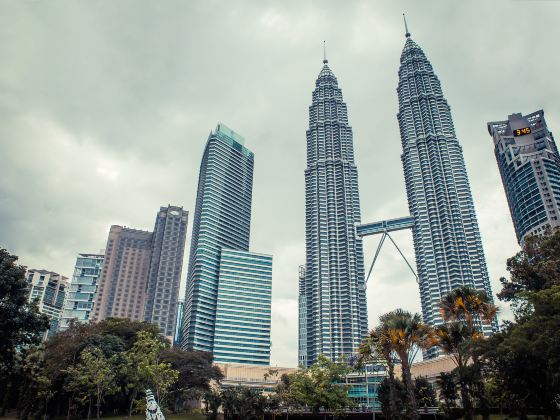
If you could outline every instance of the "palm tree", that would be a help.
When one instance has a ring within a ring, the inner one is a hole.
[[[469,386],[472,382],[473,369],[470,365],[470,360],[472,356],[470,346],[471,340],[479,338],[482,334],[475,331],[463,322],[452,322],[438,326],[435,330],[433,338],[433,344],[438,346],[445,353],[451,356],[456,365],[455,371],[460,388],[462,404],[465,411],[465,419],[472,419],[474,414],[472,402],[469,393]]]
[[[419,314],[412,314],[401,309],[398,309],[381,316],[380,321],[386,332],[387,339],[391,348],[397,355],[401,361],[402,373],[402,379],[406,389],[408,398],[408,403],[406,409],[407,418],[412,419],[418,419],[417,404],[411,374],[411,367],[412,361],[420,348],[429,348],[433,342],[431,328],[422,322]]]
[[[390,407],[385,416],[390,420],[398,417],[399,412],[396,406],[396,396],[394,372],[394,361],[393,352],[385,326],[382,324],[371,330],[369,335],[362,342],[358,349],[358,364],[361,365],[374,362],[380,359],[383,359],[388,368],[389,392]],[[367,381],[367,370],[366,372],[366,383]]]
[[[474,329],[476,320],[479,319],[483,322],[490,323],[494,320],[497,312],[497,307],[489,301],[488,297],[484,291],[480,291],[467,286],[462,286],[453,290],[444,296],[439,304],[440,312],[445,321],[460,321],[464,322],[472,329]]]
[[[438,338],[436,344],[446,353],[452,355],[457,365],[457,373],[459,382],[461,386],[461,397],[466,414],[466,418],[472,418],[473,410],[467,384],[472,385],[478,392],[484,419],[489,419],[487,403],[483,390],[477,354],[473,349],[473,344],[483,336],[478,320],[489,324],[494,320],[497,312],[497,307],[490,302],[486,293],[467,286],[461,286],[444,296],[439,304],[440,312],[444,320],[450,324],[446,326],[438,328],[437,334]],[[472,359],[472,365],[470,365],[469,359]]]

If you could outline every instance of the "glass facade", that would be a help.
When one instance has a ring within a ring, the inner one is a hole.
[[[97,289],[97,282],[103,266],[104,255],[96,254],[78,254],[73,275],[69,285],[65,300],[59,330],[63,331],[68,328],[72,320],[82,323],[88,323],[93,310]]]
[[[253,153],[244,147],[242,137],[224,125],[219,123],[217,127],[209,136],[203,155],[200,169],[190,253],[181,341],[181,348],[212,352],[214,348],[214,336],[215,328],[221,253],[223,248],[248,252],[249,246],[254,158]]]
[[[272,256],[257,254],[245,251],[226,249],[222,249],[220,259],[219,280],[213,350],[215,362],[269,365],[270,359],[271,292],[272,284]]]
[[[309,128],[306,133],[307,143],[307,167],[305,171],[306,211],[306,259],[304,279],[300,281],[300,305],[305,304],[306,308],[300,308],[299,337],[299,361],[308,366],[315,362],[319,354],[323,354],[332,360],[340,360],[342,356],[352,354],[367,333],[367,313],[364,278],[364,267],[362,241],[355,233],[355,224],[360,224],[360,209],[357,168],[354,161],[353,136],[348,120],[347,108],[336,78],[325,59],[323,67],[318,76],[309,111]]]
[[[36,301],[40,312],[48,316],[50,323],[49,329],[43,334],[43,340],[51,336],[58,331],[63,306],[67,289],[68,282],[67,278],[57,273],[44,270],[29,269],[27,273],[27,277],[29,293],[28,301]]]
[[[547,127],[543,110],[524,116],[519,113],[510,115],[507,120],[488,123],[488,130],[493,139],[496,158],[506,194],[518,242],[521,244],[526,236],[532,234],[540,235],[547,229],[560,226],[560,157],[552,134]]]
[[[449,106],[442,92],[440,82],[423,51],[407,34],[407,38],[401,55],[398,87],[399,111],[397,115],[400,129],[403,151],[402,158],[410,214],[414,219],[413,236],[419,280],[423,320],[433,326],[443,323],[437,304],[444,295],[454,288],[464,285],[484,291],[492,302],[492,294],[476,215],[461,146],[456,136]],[[497,328],[496,320],[491,326],[485,324],[484,331],[488,334]],[[432,350],[427,356],[434,356],[437,350]]]

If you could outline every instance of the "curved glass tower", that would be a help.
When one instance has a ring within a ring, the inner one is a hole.
[[[490,284],[477,220],[461,147],[456,136],[449,106],[443,95],[440,83],[430,63],[421,48],[412,39],[407,31],[405,44],[400,59],[398,92],[399,106],[398,118],[403,150],[402,159],[410,213],[414,218],[413,236],[419,279],[423,320],[433,326],[443,322],[438,310],[438,303],[442,296],[458,286],[465,285],[484,291],[492,301]],[[492,326],[484,325],[484,333],[490,333],[497,326],[495,321]]]
[[[360,222],[360,212],[357,169],[354,160],[352,128],[348,124],[347,108],[336,79],[325,58],[323,67],[318,77],[309,110],[309,129],[307,133],[307,167],[305,171],[306,199],[306,263],[300,291],[306,295],[300,297],[300,302],[305,302],[306,308],[299,313],[306,318],[300,321],[300,339],[306,339],[306,344],[300,343],[299,361],[308,366],[315,362],[320,353],[334,360],[353,352],[367,333],[367,314],[364,281],[364,269],[362,240],[355,235],[355,224]],[[305,328],[305,334],[301,334],[301,328]]]

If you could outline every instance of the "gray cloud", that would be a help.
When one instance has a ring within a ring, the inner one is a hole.
[[[256,156],[251,249],[274,254],[272,363],[293,366],[297,359],[297,266],[304,262],[304,197],[305,137],[311,93],[322,61],[322,40],[326,38],[329,62],[342,87],[353,128],[364,222],[405,215],[407,207],[400,157],[401,150],[397,121],[397,70],[404,40],[401,13],[406,10],[412,34],[431,60],[452,108],[457,133],[463,146],[494,290],[499,291],[498,278],[505,274],[505,260],[518,249],[485,123],[519,111],[527,113],[543,107],[552,131],[560,132],[557,41],[560,33],[556,20],[560,4],[551,2],[483,1],[458,2],[286,1],[244,1],[153,2],[103,1],[0,2],[0,154],[3,158],[0,183],[0,243],[20,255],[22,264],[71,274],[76,253],[96,251],[104,246],[109,225],[117,223],[151,230],[158,206],[173,202],[193,212],[199,163],[208,132],[221,120],[243,135]],[[387,245],[368,287],[369,318],[372,326],[381,313],[399,306],[419,311],[419,294],[413,278],[393,247]],[[410,233],[395,235],[406,254],[414,259]],[[365,240],[366,264],[371,261],[378,239]]]

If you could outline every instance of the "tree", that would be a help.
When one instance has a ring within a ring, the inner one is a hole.
[[[456,377],[454,373],[448,372],[441,372],[437,379],[437,386],[439,389],[440,396],[444,403],[442,411],[450,418],[454,418],[452,415],[452,409],[456,407],[457,392],[457,388]]]
[[[178,379],[171,387],[169,391],[170,398],[172,401],[172,407],[174,412],[184,409],[186,404],[190,399],[197,398],[210,389],[210,382],[213,381],[219,382],[223,378],[223,374],[218,366],[212,365],[213,357],[211,353],[199,351],[186,351],[176,348],[167,348],[162,350],[160,357],[162,361],[170,364],[172,369],[176,370],[179,374]]]
[[[419,314],[412,314],[401,309],[398,309],[380,316],[380,323],[386,328],[388,340],[392,349],[398,356],[401,362],[402,372],[402,378],[407,394],[406,414],[407,418],[414,419],[418,418],[417,406],[411,374],[410,370],[412,361],[417,351],[421,348],[429,348],[432,344],[432,331],[426,324],[422,323]]]
[[[378,362],[381,358],[387,366],[388,374],[388,392],[387,399],[384,410],[385,417],[389,420],[399,418],[400,412],[397,408],[396,391],[395,385],[394,368],[395,365],[394,360],[393,351],[386,324],[381,324],[370,332],[358,348],[359,364]]]
[[[436,394],[434,389],[432,385],[428,382],[427,378],[423,377],[418,377],[414,379],[415,391],[415,395],[417,402],[420,407],[424,407],[425,410],[428,407],[434,407],[436,404]]]
[[[333,362],[323,355],[319,355],[317,362],[307,369],[300,369],[296,372],[282,377],[282,384],[280,384],[278,393],[281,397],[284,407],[309,407],[313,413],[317,414],[322,410],[338,413],[342,412],[345,408],[353,406],[353,402],[347,392],[349,387],[344,384],[345,377],[350,371],[350,367],[345,363],[339,363]]]
[[[560,286],[553,286],[549,288],[528,294],[527,299],[533,310],[531,314],[522,318],[505,330],[493,336],[482,345],[486,348],[482,355],[492,381],[505,397],[503,398],[510,413],[525,417],[530,411],[547,413],[551,418],[556,418],[559,413],[558,403],[560,394],[560,327]]]
[[[401,410],[396,410],[396,407],[404,407],[407,402],[407,392],[401,380],[394,378],[393,382],[391,385],[389,378],[384,378],[381,382],[378,388],[377,395],[378,400],[379,400],[384,418],[389,419],[401,419],[402,415]]]
[[[484,291],[480,291],[467,286],[461,286],[446,294],[439,303],[440,313],[445,321],[458,321],[463,322],[472,329],[476,329],[476,321],[480,320],[487,323],[491,323],[495,318],[497,312],[497,308],[494,304],[490,302],[488,297]]]
[[[507,269],[510,274],[510,279],[500,278],[503,287],[498,296],[500,300],[512,302],[517,318],[530,313],[531,308],[527,306],[528,302],[525,292],[536,292],[560,285],[560,229],[541,236],[531,235],[526,238],[521,251],[507,260]]]
[[[28,303],[28,286],[25,277],[26,268],[16,264],[18,257],[9,253],[4,249],[0,247],[0,405],[0,415],[4,415],[10,400],[13,378],[15,358],[18,350],[30,345],[40,343],[40,333],[45,331],[50,324],[47,316],[39,313],[37,305],[33,302]]]
[[[115,389],[114,381],[116,377],[115,371],[115,367],[110,360],[106,358],[102,350],[97,347],[91,347],[84,350],[81,355],[81,363],[74,367],[70,367],[67,372],[69,377],[68,388],[72,390],[76,390],[83,396],[88,398],[90,409],[92,398],[95,398],[97,419],[100,418],[101,405],[104,397]],[[91,411],[88,408],[88,420]]]

